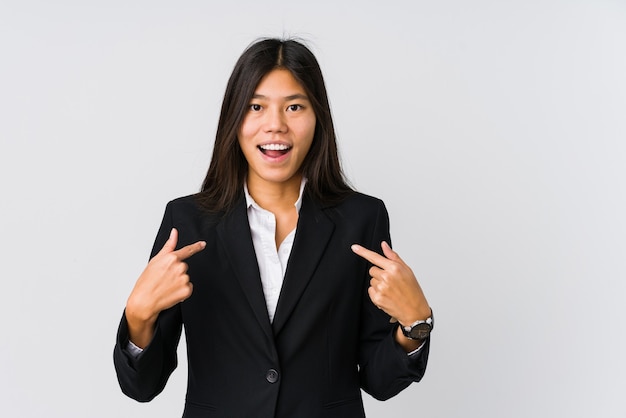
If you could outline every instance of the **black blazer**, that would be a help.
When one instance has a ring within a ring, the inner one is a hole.
[[[304,193],[297,229],[273,323],[269,321],[243,196],[232,211],[225,215],[208,215],[199,208],[192,195],[168,203],[152,252],[153,256],[162,248],[173,226],[179,230],[179,247],[201,240],[206,240],[206,248],[187,260],[189,276],[194,286],[192,297],[159,315],[152,341],[136,361],[126,351],[128,333],[126,320],[122,318],[114,351],[114,361],[120,385],[124,393],[139,401],[149,401],[162,391],[170,374],[177,365],[176,348],[184,324],[188,359],[188,387],[183,417],[364,417],[360,388],[381,400],[392,397],[424,375],[428,354],[428,342],[415,358],[409,358],[393,338],[394,327],[385,313],[374,306],[366,293],[369,285],[368,262],[351,252],[350,245],[356,243],[379,250],[381,241],[389,239],[388,214],[382,201],[356,193],[339,204],[324,207]]]

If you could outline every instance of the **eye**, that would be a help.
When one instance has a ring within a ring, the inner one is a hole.
[[[249,110],[255,112],[257,112],[261,110],[262,108],[263,107],[259,104],[250,104],[249,106]]]
[[[296,111],[303,109],[303,106],[299,104],[291,104],[293,105],[289,105],[287,109],[289,111],[295,112]]]

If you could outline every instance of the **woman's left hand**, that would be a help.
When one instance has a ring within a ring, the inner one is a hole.
[[[374,304],[393,318],[397,319],[402,325],[407,326],[419,320],[424,320],[430,316],[431,311],[423,292],[412,270],[384,240],[381,245],[384,256],[356,244],[351,246],[351,250],[374,265],[369,270],[371,279],[368,291],[370,298]]]

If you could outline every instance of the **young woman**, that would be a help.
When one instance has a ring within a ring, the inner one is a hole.
[[[130,294],[119,330],[113,358],[123,393],[139,401],[148,401],[161,392],[177,364],[176,349],[184,324],[188,361],[188,389],[183,417],[364,417],[360,388],[378,399],[388,399],[424,376],[433,314],[412,271],[390,247],[388,216],[382,201],[356,192],[347,185],[340,167],[332,118],[321,71],[313,54],[301,43],[291,40],[266,39],[253,44],[240,57],[227,84],[212,159],[200,193],[174,200],[167,205],[150,261]]]

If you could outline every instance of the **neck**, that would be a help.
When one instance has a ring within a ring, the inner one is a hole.
[[[252,177],[248,174],[247,183],[248,191],[257,204],[263,208],[271,211],[283,209],[292,209],[299,196],[302,177],[301,175],[296,175],[284,182],[277,183],[264,181],[256,177]]]

